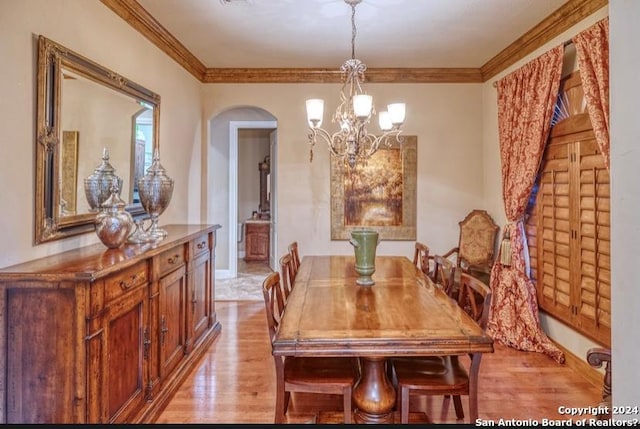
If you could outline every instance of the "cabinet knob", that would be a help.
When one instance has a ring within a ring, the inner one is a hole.
[[[120,281],[119,283],[120,287],[124,290],[128,289],[133,286],[137,278],[137,274],[133,274],[135,275],[131,275],[128,282],[124,280]]]
[[[178,262],[179,260],[179,254],[176,254],[172,257],[168,258],[167,262],[170,264],[174,264]]]
[[[206,247],[206,242],[204,241],[202,242],[197,244],[197,248],[200,250]]]

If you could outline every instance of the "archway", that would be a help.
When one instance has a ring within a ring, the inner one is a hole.
[[[209,140],[210,152],[208,158],[207,199],[208,203],[207,214],[208,222],[220,223],[224,228],[219,232],[216,248],[216,278],[232,278],[237,276],[238,239],[242,237],[242,220],[252,213],[239,212],[238,185],[248,168],[243,165],[243,159],[239,157],[239,147],[245,144],[241,135],[243,130],[253,130],[266,133],[269,139],[269,150],[271,162],[270,187],[272,198],[270,246],[272,256],[277,240],[277,207],[276,203],[277,181],[277,140],[276,136],[277,122],[274,116],[260,108],[252,106],[230,108],[212,118],[209,123]],[[275,267],[275,261],[271,257],[270,266]]]

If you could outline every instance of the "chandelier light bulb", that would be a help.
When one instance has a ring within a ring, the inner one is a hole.
[[[390,112],[384,111],[378,113],[379,119],[379,125],[381,130],[384,131],[390,131],[393,127],[389,113]]]
[[[314,128],[318,128],[322,125],[324,106],[324,100],[320,99],[308,99],[306,101],[307,117],[310,127]]]
[[[405,103],[392,103],[387,106],[391,122],[394,126],[398,126],[402,125],[405,119],[406,110]]]
[[[353,97],[353,108],[355,116],[360,120],[365,120],[371,115],[373,103],[373,99],[372,96],[365,94],[358,94]]]

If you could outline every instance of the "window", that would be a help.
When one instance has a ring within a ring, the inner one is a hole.
[[[547,145],[532,199],[528,208],[526,227],[531,263],[531,277],[535,281],[540,309],[567,324],[600,344],[610,347],[610,298],[611,294],[610,275],[610,228],[609,175],[596,143],[586,108],[578,71],[569,76],[563,83],[559,99],[557,121],[552,128],[550,139]]]

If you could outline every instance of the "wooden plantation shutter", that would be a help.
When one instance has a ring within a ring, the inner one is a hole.
[[[531,277],[536,283],[539,305],[542,310],[564,322],[585,335],[603,345],[610,347],[611,286],[610,281],[610,210],[609,175],[605,167],[604,159],[599,151],[586,109],[578,71],[564,81],[559,100],[556,122],[552,129],[541,167],[535,190],[536,194],[530,203],[526,225],[531,263]]]
[[[571,261],[570,248],[571,235],[569,201],[569,147],[565,144],[558,144],[552,140],[547,147],[543,161],[536,205],[538,238],[540,247],[537,251],[537,280],[538,300],[541,308],[550,312],[562,320],[569,320],[573,311],[573,306],[571,301],[570,270]]]

